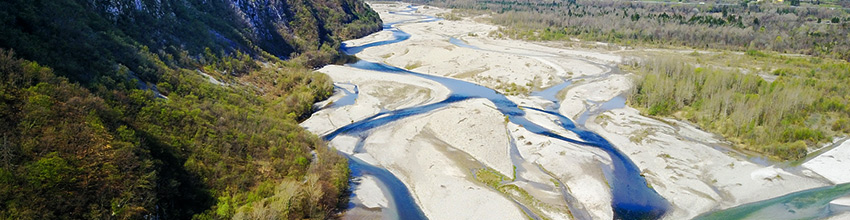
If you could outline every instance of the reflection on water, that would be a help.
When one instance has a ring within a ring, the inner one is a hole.
[[[754,219],[818,219],[849,210],[832,210],[829,203],[838,198],[850,195],[850,182],[838,185],[822,187],[791,193],[786,195],[771,199],[742,205],[724,210],[717,211],[704,214],[695,218],[700,220]]]

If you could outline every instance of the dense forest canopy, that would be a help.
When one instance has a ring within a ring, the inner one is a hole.
[[[798,53],[850,60],[850,17],[848,5],[850,1],[804,1],[801,7],[767,1],[718,1],[701,2],[694,1],[676,2],[654,1],[581,0],[551,1],[540,0],[518,1],[468,0],[420,0],[415,2],[465,9],[481,10],[493,12],[492,21],[505,27],[502,33],[512,38],[538,40],[567,40],[574,38],[630,45],[642,44],[684,46],[699,48],[727,49],[744,51],[748,49],[769,50],[785,53]]]
[[[381,19],[364,2],[356,0],[323,0],[309,1],[263,0],[241,1],[219,0],[57,0],[47,1],[11,0],[0,2],[0,128],[0,218],[5,219],[191,219],[328,218],[347,203],[348,169],[346,160],[324,144],[319,138],[300,127],[297,122],[312,112],[312,103],[330,96],[333,87],[328,77],[314,72],[309,68],[333,62],[343,62],[352,58],[337,53],[341,40],[363,36],[381,29]]]

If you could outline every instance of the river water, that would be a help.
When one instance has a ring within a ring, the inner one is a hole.
[[[573,81],[567,80],[548,89],[530,94],[552,102],[553,104],[544,109],[519,106],[497,91],[480,85],[460,80],[419,73],[381,63],[361,60],[346,66],[360,69],[392,74],[406,74],[434,81],[441,84],[451,91],[447,99],[435,103],[382,112],[339,128],[323,136],[324,140],[329,141],[341,135],[355,136],[360,140],[355,148],[354,153],[358,152],[373,129],[395,121],[437,110],[453,103],[473,99],[486,99],[492,102],[498,110],[512,122],[533,133],[588,147],[598,148],[606,152],[612,160],[612,167],[603,171],[610,186],[612,195],[612,207],[615,219],[656,219],[662,217],[671,207],[669,203],[650,187],[642,176],[639,168],[622,152],[601,136],[583,128],[583,124],[589,117],[611,109],[622,108],[625,104],[625,96],[621,95],[605,102],[592,103],[593,109],[587,109],[575,122],[557,112],[559,101],[554,95],[571,85]],[[701,215],[699,219],[775,219],[782,216],[797,219],[817,218],[832,215],[829,202],[837,198],[848,195],[850,185],[842,184],[792,193],[784,196]],[[384,218],[393,219],[427,219],[404,183],[386,169],[372,165],[347,154],[353,176],[372,176],[378,181],[389,203],[384,213]],[[407,10],[392,13],[399,15],[409,15],[415,19],[385,24],[383,29],[392,33],[393,39],[349,47],[343,43],[341,50],[349,55],[355,55],[367,48],[397,43],[409,39],[411,35],[394,27],[394,25],[415,22],[432,22],[440,19],[411,13],[417,8],[409,6]],[[556,123],[562,128],[578,135],[579,139],[573,139],[562,136],[527,119],[524,111],[537,111],[557,117]],[[334,103],[333,108],[353,104],[356,97],[356,85],[352,85],[355,89],[354,93],[344,89],[347,100]],[[479,49],[455,38],[449,38],[450,42],[460,47]],[[514,148],[511,154],[517,154]]]
[[[394,121],[436,110],[455,102],[476,98],[486,99],[495,104],[496,108],[512,122],[534,133],[580,145],[602,149],[612,158],[613,169],[607,171],[606,175],[612,191],[612,207],[617,218],[632,219],[651,219],[661,217],[670,207],[667,201],[651,188],[647,186],[646,180],[640,175],[640,169],[626,156],[602,137],[592,132],[578,128],[572,121],[556,112],[540,110],[558,117],[559,123],[565,129],[575,133],[582,139],[578,140],[561,136],[525,118],[525,111],[502,94],[490,88],[464,81],[419,73],[381,63],[361,60],[346,66],[360,69],[395,74],[408,74],[437,82],[448,88],[451,92],[448,98],[436,103],[384,112],[375,115],[339,128],[324,136],[325,140],[329,141],[340,135],[348,135],[363,138],[373,129]],[[388,188],[392,205],[401,219],[419,219],[424,217],[421,210],[417,207],[408,190],[398,179],[386,170],[355,159],[351,159],[353,173],[363,175],[373,175]],[[354,47],[342,46],[342,51],[353,55],[367,48],[395,43],[409,39],[410,35],[394,27],[395,23],[384,25],[384,30],[392,32],[394,39],[370,43]],[[405,22],[426,22],[439,20],[432,17],[420,16],[420,19]]]

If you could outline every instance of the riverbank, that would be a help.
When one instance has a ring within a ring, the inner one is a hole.
[[[411,35],[409,40],[364,49],[356,55],[363,60],[391,65],[429,75],[449,77],[484,86],[509,95],[508,99],[525,108],[525,118],[565,138],[580,140],[579,135],[565,129],[557,117],[529,109],[543,109],[557,105],[550,100],[529,94],[535,91],[569,82],[568,86],[556,96],[559,107],[554,109],[574,121],[586,117],[584,127],[602,136],[632,160],[640,169],[648,184],[673,206],[664,218],[672,219],[691,218],[704,212],[761,200],[786,193],[831,184],[813,172],[792,172],[757,164],[725,154],[713,146],[724,141],[685,123],[642,117],[637,110],[618,104],[605,105],[630,88],[629,75],[618,71],[615,65],[624,58],[608,51],[548,47],[527,42],[487,37],[497,27],[466,18],[460,20],[399,24],[394,27]],[[613,217],[610,177],[614,161],[607,153],[599,149],[537,134],[518,124],[510,121],[487,99],[469,99],[448,104],[440,108],[373,128],[367,137],[342,135],[330,141],[330,145],[347,154],[388,170],[405,184],[426,216],[433,219],[518,219],[528,215],[539,215],[549,218],[589,217],[595,219],[609,219]],[[331,65],[319,70],[337,82],[355,84],[361,92],[353,104],[323,109],[301,124],[319,136],[382,112],[436,103],[447,98],[451,91],[442,85],[419,77]],[[434,16],[447,10],[431,7],[420,7],[406,14],[389,12],[408,10],[405,4],[371,4],[387,23],[413,19],[418,15]],[[374,214],[376,209],[385,210],[392,202],[383,203],[386,193],[375,189],[367,177],[355,193],[355,199]],[[506,177],[498,184],[517,188],[507,193],[475,177],[477,171],[487,167]],[[345,43],[349,46],[357,46],[394,38],[393,33],[385,31]],[[451,42],[452,37],[464,43]],[[520,202],[516,198],[531,198]]]

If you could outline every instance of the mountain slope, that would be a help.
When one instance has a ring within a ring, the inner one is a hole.
[[[184,51],[190,56],[201,55],[206,47],[219,54],[231,53],[237,50],[257,56],[291,57],[305,54],[324,59],[326,64],[336,53],[335,49],[341,40],[362,36],[380,29],[380,18],[361,1],[349,0],[309,1],[251,0],[133,0],[89,1],[77,0],[43,1],[13,0],[0,3],[2,27],[0,31],[0,47],[14,49],[24,58],[42,62],[64,73],[75,74],[72,78],[87,81],[93,78],[92,69],[102,73],[111,71],[115,63],[123,64],[149,81],[157,78],[144,69],[152,63],[132,56],[145,46],[152,52],[169,54],[175,56]],[[319,65],[323,62],[309,61],[313,65]]]
[[[380,29],[381,20],[364,2],[355,0],[303,1],[251,0],[12,0],[0,2],[0,128],[0,219],[127,219],[150,218],[172,219],[271,218],[331,218],[339,207],[347,204],[348,170],[345,159],[326,147],[317,137],[298,126],[298,120],[309,114],[313,103],[330,95],[333,88],[328,77],[311,71],[310,67],[351,59],[336,52],[341,40],[361,36]]]

